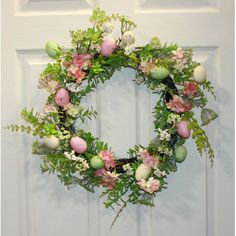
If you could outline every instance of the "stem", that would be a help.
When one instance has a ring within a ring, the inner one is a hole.
[[[129,202],[129,198],[125,201],[124,202],[124,203],[116,215],[114,219],[111,224],[110,229],[111,230],[116,221],[119,217],[124,208],[126,207],[128,202]]]

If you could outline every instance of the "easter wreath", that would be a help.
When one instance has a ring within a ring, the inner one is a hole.
[[[55,62],[49,63],[39,77],[39,88],[45,88],[50,94],[42,113],[24,109],[21,114],[27,125],[11,125],[7,127],[13,131],[25,131],[39,137],[33,144],[33,153],[42,156],[41,172],[56,173],[59,179],[67,186],[79,185],[91,192],[101,185],[105,188],[101,195],[107,197],[104,203],[106,207],[121,206],[113,223],[127,203],[154,206],[153,199],[156,194],[166,187],[166,177],[169,173],[177,170],[177,164],[184,161],[188,152],[184,144],[186,139],[190,137],[191,132],[200,154],[206,150],[211,161],[213,164],[214,154],[206,134],[202,127],[217,117],[216,113],[210,109],[206,108],[207,98],[203,91],[207,91],[215,97],[213,87],[206,77],[206,72],[203,66],[192,60],[192,49],[183,50],[175,44],[162,46],[158,38],[153,38],[147,45],[140,47],[134,47],[135,37],[132,31],[137,25],[127,17],[116,14],[109,16],[102,10],[95,9],[90,18],[93,26],[85,30],[79,30],[71,31],[72,43],[72,49],[66,50],[62,48],[55,42],[47,42],[46,47],[46,52]],[[138,84],[145,84],[153,93],[161,95],[153,109],[155,137],[146,148],[140,144],[128,150],[129,158],[117,158],[105,142],[96,137],[91,133],[75,126],[77,118],[83,122],[97,116],[96,111],[91,108],[85,108],[80,101],[89,93],[95,90],[97,85],[110,79],[115,71],[123,67],[132,68],[137,72],[134,81]],[[113,30],[113,21],[120,22],[121,36],[117,41],[109,35]],[[201,126],[194,116],[193,108],[201,108]]]

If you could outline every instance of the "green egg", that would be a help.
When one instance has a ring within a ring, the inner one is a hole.
[[[181,146],[176,147],[175,151],[174,151],[176,162],[180,163],[184,161],[186,159],[187,153],[187,148],[186,150],[185,146],[181,145]]]
[[[91,158],[90,163],[91,167],[95,169],[100,169],[104,167],[104,162],[99,156],[95,156]]]
[[[165,78],[169,75],[169,70],[167,68],[159,66],[157,66],[153,69],[152,69],[151,73],[151,77],[154,79],[159,80],[161,80]]]
[[[59,46],[56,42],[50,41],[48,41],[45,46],[45,49],[49,57],[54,58],[55,58],[57,54],[60,50],[59,51]]]

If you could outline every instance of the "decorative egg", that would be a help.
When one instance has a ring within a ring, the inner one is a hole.
[[[181,146],[176,147],[174,151],[174,153],[176,161],[177,162],[181,163],[182,162],[186,159],[187,153],[187,148],[186,150],[185,146],[181,145]]]
[[[77,137],[72,137],[70,140],[70,145],[73,150],[77,153],[82,153],[86,152],[87,148],[87,144],[82,138],[75,136]]]
[[[91,167],[95,169],[100,169],[104,167],[104,162],[99,156],[95,156],[91,158],[90,163]]]
[[[122,36],[122,43],[124,46],[134,44],[135,42],[135,36],[133,32],[131,31],[126,31]]]
[[[167,68],[159,66],[154,67],[151,71],[151,76],[152,78],[157,80],[161,80],[165,78],[169,75],[169,70]]]
[[[115,39],[111,38],[107,38],[109,39],[105,39],[102,44],[101,47],[101,54],[104,56],[109,56],[115,51],[116,47],[116,43]]]
[[[49,57],[54,58],[55,58],[57,54],[60,50],[59,51],[59,46],[56,42],[52,41],[50,41],[46,43],[45,48],[46,51]]]
[[[57,105],[62,106],[67,106],[65,105],[69,104],[69,93],[66,89],[62,88],[58,90],[55,97],[55,103],[56,101]]]
[[[207,76],[205,68],[201,65],[200,65],[196,67],[193,72],[193,78],[195,82],[200,83],[204,82],[206,80]]]
[[[191,133],[190,129],[188,127],[188,121],[183,121],[185,120],[181,121],[178,123],[177,124],[177,129],[179,136],[180,136],[187,139],[188,138],[190,137],[190,133]]]
[[[60,143],[59,144],[59,139],[53,135],[49,136],[47,136],[43,137],[43,144],[49,148],[52,149],[56,149],[58,148]]]
[[[135,178],[138,182],[139,181],[142,179],[146,179],[150,176],[152,168],[143,164],[140,164],[136,170],[135,174]]]

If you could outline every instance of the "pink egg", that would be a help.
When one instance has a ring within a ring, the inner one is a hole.
[[[111,38],[107,38],[109,39],[105,39],[102,44],[101,47],[101,54],[104,56],[109,56],[115,51],[116,47],[116,43],[115,39]]]
[[[77,153],[82,153],[86,152],[87,148],[87,144],[82,138],[78,137],[72,137],[70,140],[70,145],[73,150]]]
[[[187,139],[188,138],[190,137],[190,133],[191,133],[190,129],[188,127],[188,121],[183,121],[185,120],[181,121],[177,124],[178,133],[179,135],[180,136]]]
[[[62,88],[58,90],[55,97],[55,102],[60,106],[66,106],[69,102],[69,93],[66,89]]]

